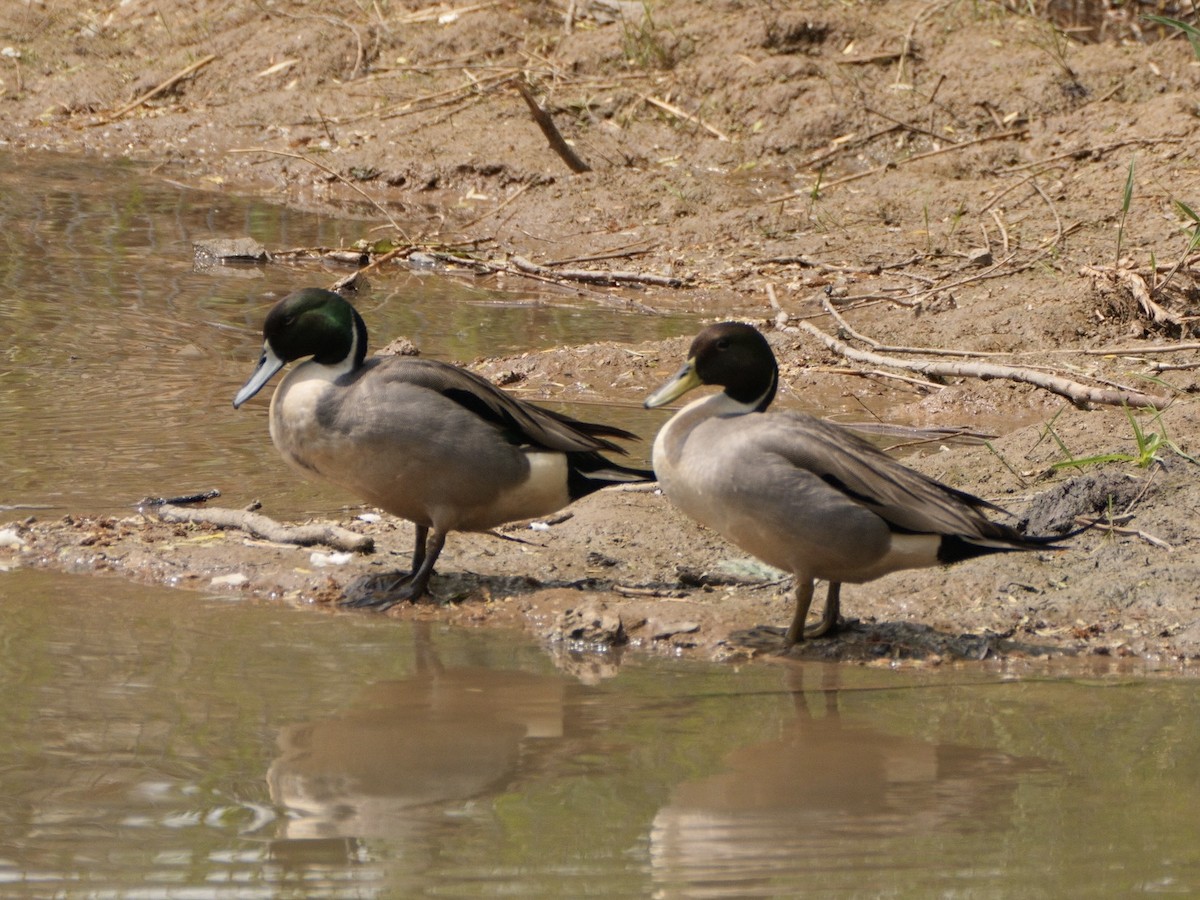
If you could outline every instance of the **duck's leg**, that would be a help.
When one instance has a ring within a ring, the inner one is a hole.
[[[804,627],[811,604],[814,591],[813,579],[797,573],[795,588],[795,611],[793,620],[786,634],[785,640],[788,645],[792,645],[802,642],[806,636]]]
[[[822,637],[836,628],[840,613],[840,582],[830,582],[825,605],[821,620],[808,629],[805,625],[814,593],[813,579],[796,576],[796,607],[793,621],[786,634],[786,642],[790,645],[797,644],[808,638]]]
[[[804,631],[805,638],[815,638],[824,636],[837,629],[840,612],[840,591],[841,583],[835,581],[829,583],[825,607],[820,621]]]
[[[414,551],[414,569],[409,583],[403,592],[407,595],[403,598],[415,601],[427,593],[428,583],[433,573],[436,562],[442,551],[446,537],[446,532],[434,527],[424,544],[424,552],[419,565]],[[424,529],[427,533],[430,529]]]
[[[411,571],[407,572],[391,572],[360,579],[347,588],[346,596],[340,605],[353,608],[368,608],[383,611],[402,601],[415,601],[426,593],[436,560],[444,544],[445,534],[435,530],[431,539],[429,526],[416,525]]]

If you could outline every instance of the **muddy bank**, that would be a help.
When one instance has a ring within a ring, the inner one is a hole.
[[[985,558],[949,568],[900,573],[843,591],[845,626],[837,636],[792,650],[792,657],[928,664],[960,659],[1038,660],[1099,657],[1169,668],[1200,655],[1197,603],[1196,517],[1177,515],[1200,504],[1193,464],[1169,452],[1147,468],[1116,462],[1082,474],[1049,468],[1063,453],[1037,424],[977,446],[949,445],[909,459],[916,467],[966,489],[978,491],[1025,516],[1032,531],[1052,532],[1078,515],[1094,515],[1120,523],[1116,530],[1097,528],[1070,541],[1070,549]],[[792,608],[791,583],[677,513],[657,490],[611,489],[589,497],[542,523],[514,523],[495,535],[452,534],[432,585],[435,600],[391,608],[389,616],[523,629],[566,652],[635,650],[735,660],[777,654]],[[163,522],[149,510],[123,517],[28,520],[11,528],[5,563],[111,575],[346,614],[336,607],[345,586],[357,577],[406,566],[412,548],[412,526],[365,510],[352,510],[337,525],[373,539],[372,553],[337,552],[326,546],[297,547],[206,524]],[[1124,416],[1118,411],[1096,411],[1091,419],[1055,424],[1057,439],[1081,455],[1093,447],[1100,425],[1119,433]],[[1173,432],[1196,428],[1190,409],[1179,408],[1162,417]]]
[[[1088,21],[1056,20],[998,3],[861,5],[708,3],[580,4],[569,29],[564,5],[503,2],[455,10],[418,4],[227,6],[205,0],[167,14],[152,4],[126,3],[61,14],[31,3],[0,10],[0,152],[58,150],[137,159],[153,176],[373,219],[378,283],[441,252],[467,256],[480,283],[532,289],[564,268],[631,271],[682,284],[569,285],[585,300],[750,319],[772,334],[786,383],[780,401],[848,419],[959,426],[997,436],[986,446],[949,442],[924,448],[912,464],[1022,514],[1046,491],[1113,518],[1121,530],[1084,534],[1071,549],[896,576],[846,591],[847,631],[800,654],[860,659],[1023,658],[1077,653],[1164,662],[1195,657],[1200,643],[1195,468],[1184,456],[1200,448],[1194,401],[1200,276],[1194,251],[1200,66],[1186,41],[1154,34],[1118,7],[1092,3]],[[549,640],[623,639],[626,646],[735,659],[761,652],[790,614],[789,591],[651,493],[607,492],[570,508],[571,517],[542,531],[513,530],[529,544],[467,534],[451,538],[435,589],[446,604],[398,608],[390,614],[524,627]],[[109,520],[34,521],[17,527],[2,554],[11,561],[272,597],[328,608],[347,579],[407,559],[411,529],[389,521],[340,523],[373,535],[376,553],[320,567],[310,554],[202,526],[168,525],[134,514]],[[500,360],[465,361],[529,398],[636,401],[678,365],[690,334],[649,346],[590,345]],[[1121,408],[987,373],[998,364],[1166,408],[1129,417]],[[591,169],[575,175],[535,123],[513,80],[519,79]],[[550,271],[530,280],[511,269],[515,257]],[[1051,466],[1087,456],[1110,458],[1075,469]]]

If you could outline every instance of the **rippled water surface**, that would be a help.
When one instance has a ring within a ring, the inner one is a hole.
[[[504,632],[455,630],[129,585],[114,579],[19,570],[0,571],[0,896],[9,897],[821,897],[1085,897],[1200,893],[1200,701],[1196,682],[1122,678],[1006,680],[976,666],[919,672],[760,663],[742,668],[551,651]],[[367,227],[174,186],[136,168],[61,159],[0,159],[0,518],[127,509],[138,497],[219,486],[231,505],[262,495],[275,515],[337,509],[348,498],[294,481],[268,444],[264,402],[235,413],[229,402],[257,358],[261,317],[273,298],[304,284],[327,284],[335,273],[290,268],[193,270],[192,240],[250,235],[273,247],[346,244]],[[378,343],[405,333],[433,357],[462,358],[606,338],[644,339],[691,330],[690,322],[625,314],[561,299],[532,305],[466,283],[396,278],[361,303]]]

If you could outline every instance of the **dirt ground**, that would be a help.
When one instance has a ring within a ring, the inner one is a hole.
[[[1185,671],[1200,655],[1200,497],[1192,454],[1200,451],[1195,375],[1200,278],[1194,240],[1200,203],[1200,49],[1129,10],[1183,17],[1187,4],[936,2],[754,2],[703,0],[488,2],[433,7],[420,2],[108,2],[68,11],[57,4],[25,0],[0,6],[0,150],[48,149],[145,160],[158,176],[222,191],[259,193],[292,205],[374,218],[371,281],[454,256],[484,282],[528,288],[551,281],[594,301],[759,323],[775,345],[787,384],[779,402],[845,418],[964,428],[996,436],[987,443],[937,438],[909,457],[913,466],[1028,516],[1031,531],[1064,527],[1073,514],[1100,515],[1120,527],[1092,529],[1063,550],[976,560],[951,569],[901,573],[843,592],[844,630],[791,652],[800,657],[923,664],[988,657],[1014,665],[1068,657]],[[453,535],[433,587],[443,603],[396,607],[390,615],[526,628],[566,652],[601,646],[580,665],[601,666],[625,647],[731,660],[775,652],[790,614],[790,587],[678,514],[657,492],[613,490],[585,499],[554,525],[510,527],[506,536]],[[313,552],[214,528],[141,517],[26,522],[1,541],[0,554],[21,562],[273,598],[329,609],[351,577],[405,562],[412,528],[389,519],[341,523],[376,538],[376,553],[325,567]],[[476,368],[531,399],[639,399],[679,365],[691,335],[626,348],[602,342],[511,359],[475,361]],[[574,173],[534,120],[520,85],[590,169]],[[569,269],[677,279],[680,284],[583,284]],[[522,259],[541,267],[532,281],[514,273]],[[1116,458],[1074,467],[1053,464],[1096,456]]]

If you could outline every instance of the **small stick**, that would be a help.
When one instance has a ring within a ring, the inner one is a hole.
[[[922,353],[932,355],[963,357],[969,358],[1008,355],[1000,352],[975,351],[952,349],[896,346],[892,345],[884,345],[857,331],[846,321],[829,301],[828,297],[823,291],[820,301],[823,308],[835,321],[845,334],[869,346],[877,352],[890,353]]]
[[[427,254],[438,261],[451,266],[461,266],[485,275],[507,274],[518,275],[551,284],[560,285],[569,281],[593,281],[597,273],[564,271],[560,273],[536,265],[527,261],[522,261],[527,268],[520,268],[512,257],[509,264],[479,260],[432,251]],[[579,293],[603,303],[651,315],[660,315],[659,310],[633,300],[583,288],[576,288]],[[634,276],[639,277],[657,277],[653,276]]]
[[[835,63],[841,65],[852,65],[882,63],[895,61],[900,59],[902,55],[901,51],[886,51],[873,54],[857,56],[843,56],[835,59]]]
[[[622,283],[643,284],[676,288],[682,287],[685,280],[675,277],[630,272],[553,269],[535,264],[517,255],[510,255],[509,260],[515,269],[525,274],[531,274],[550,278],[598,284],[615,284]]]
[[[1200,350],[1200,342],[1190,342],[1171,345],[1150,345],[1143,347],[1125,347],[1086,349],[1074,351],[1084,355],[1103,356],[1143,355]]]
[[[988,211],[1000,232],[1002,244],[1003,253],[1007,255],[1010,253],[1010,245],[1009,236],[999,211],[994,208]]]
[[[1109,144],[1092,147],[1078,148],[1028,163],[1016,165],[1001,171],[1000,174],[1010,174],[1038,167],[1062,159],[1080,159],[1092,156],[1101,156],[1122,148],[1133,145],[1142,146],[1154,146],[1165,143],[1185,143],[1190,139],[1186,137],[1169,137],[1156,139],[1142,138],[1129,139]]]
[[[918,125],[914,125],[895,118],[887,114],[868,106],[864,106],[863,110],[868,113],[884,119],[895,124],[898,127],[911,132],[924,135],[938,141],[945,141],[945,135],[942,135]],[[899,57],[896,53],[892,58]],[[844,60],[839,60],[839,62],[844,62]]]
[[[88,124],[92,127],[108,124],[112,122],[161,93],[169,89],[177,83],[212,62],[218,58],[215,53],[210,55],[186,67],[118,110],[96,121]]]
[[[565,140],[555,125],[552,118],[537,102],[523,79],[513,79],[512,83],[525,101],[535,121],[549,142],[551,147],[574,173],[579,174],[592,171],[591,166],[586,163]]]
[[[460,17],[465,14],[488,9],[500,5],[503,0],[490,0],[490,2],[475,3],[449,10],[440,5],[420,10],[402,17],[398,20],[400,24],[412,24],[429,21],[435,21],[444,17]]]
[[[883,371],[879,369],[857,369],[845,367],[811,367],[811,371],[819,371],[835,375],[894,380],[920,388],[924,391],[941,389],[944,385],[935,382]]]
[[[884,263],[868,266],[853,266],[822,262],[803,255],[770,257],[760,261],[757,265],[771,264],[786,265],[793,264],[824,271],[855,274],[878,275],[886,270],[906,267],[923,259],[923,254],[915,254],[907,259],[893,263]]]
[[[1111,523],[1104,519],[1082,516],[1077,516],[1075,521],[1113,533],[1137,537],[1152,545],[1160,548],[1168,552],[1172,552],[1174,548],[1167,542],[1147,532],[1137,529],[1121,527]]]
[[[649,240],[637,242],[633,245],[622,248],[616,248],[608,252],[585,256],[567,258],[549,261],[543,264],[548,268],[552,268],[569,264],[585,262],[593,262],[613,259],[630,258],[647,254],[656,248]]]
[[[688,113],[682,109],[661,99],[648,95],[640,95],[643,101],[679,118],[683,119],[705,129],[719,140],[725,142],[731,142],[729,136],[715,127],[710,125],[697,116]]]
[[[902,130],[900,125],[893,125],[867,134],[857,139],[853,134],[833,141],[834,146],[807,159],[797,166],[798,169],[809,169],[849,149],[869,143],[880,137]]]
[[[496,87],[508,81],[512,76],[512,69],[507,69],[499,73],[482,78],[472,79],[470,83],[413,98],[379,111],[373,111],[333,121],[341,123],[349,123],[375,117],[385,120],[431,110],[470,99],[472,95],[482,94],[484,90]]]
[[[1062,221],[1053,202],[1035,179],[1032,184],[1035,190],[1047,205],[1055,221],[1056,231],[1056,236],[1051,246],[1057,246],[1062,240],[1065,235]]]
[[[890,161],[879,166],[832,181],[819,184],[822,191],[842,185],[922,160],[947,153],[954,152],[987,142],[1028,135],[1028,128],[1023,127],[1007,131],[953,144],[903,159]],[[810,196],[810,189],[763,199],[760,203],[777,203]]]
[[[979,209],[979,214],[987,212],[1004,197],[1011,192],[1022,185],[1038,177],[1042,173],[1042,169],[1020,179],[998,193]]]
[[[198,509],[191,509],[164,503],[153,508],[162,521],[209,524],[225,529],[238,529],[270,541],[304,546],[322,544],[338,550],[368,553],[374,549],[373,538],[331,524],[319,525],[288,526],[256,512],[217,507]]]
[[[510,196],[501,203],[459,227],[461,232],[498,213],[512,203],[533,186],[533,183],[526,183],[520,187]]]
[[[265,148],[234,148],[227,151],[231,153],[265,153],[300,160],[305,162],[325,172],[341,182],[359,194],[378,210],[408,243],[409,239],[402,228],[382,205],[357,185],[347,179],[339,173],[322,163],[302,154]]]

